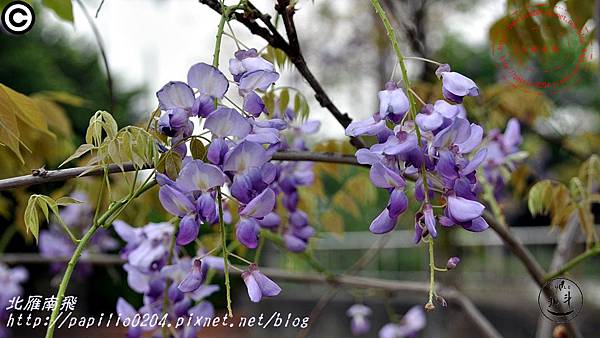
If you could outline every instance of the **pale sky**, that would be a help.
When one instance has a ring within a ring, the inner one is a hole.
[[[147,90],[138,110],[151,111],[156,105],[155,92],[167,82],[173,80],[185,80],[188,68],[196,62],[211,62],[216,30],[220,18],[215,12],[194,0],[105,0],[102,10],[95,21],[103,36],[112,73],[121,85],[133,87],[145,84]],[[503,13],[504,1],[483,1],[481,6],[467,9],[464,13],[445,13],[441,24],[446,26],[449,31],[463,37],[466,42],[474,44],[483,43],[486,39],[489,25]],[[377,89],[368,81],[358,81],[354,84],[364,88],[365,97],[357,101],[354,93],[343,87],[326,88],[337,106],[352,117],[361,119],[367,117],[375,102]],[[92,31],[79,6],[74,2],[75,26],[58,21],[51,12],[43,15],[61,27],[70,38],[93,41]],[[341,137],[344,131],[339,124],[313,100],[313,93],[309,90],[307,95],[312,101],[311,117],[321,120],[323,124],[319,136],[323,138]],[[310,0],[301,0],[300,5],[301,9],[295,16],[299,32],[315,28],[314,23],[310,20],[317,8]],[[244,27],[232,21],[236,35],[249,46],[260,48],[264,46],[264,41],[249,34]],[[221,57],[222,70],[226,73],[227,59],[236,51],[234,41],[224,36]],[[274,0],[255,0],[255,6],[264,11],[270,10]],[[335,0],[334,11],[345,12],[348,2]],[[85,1],[89,12],[94,15],[99,0]],[[287,84],[291,76],[283,76],[278,85]],[[89,44],[90,48],[95,48],[95,44]]]

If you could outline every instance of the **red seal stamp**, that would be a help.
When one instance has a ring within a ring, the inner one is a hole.
[[[547,91],[555,93],[573,78],[592,57],[589,37],[589,30],[586,25],[580,27],[570,18],[566,9],[560,6],[552,7],[544,3],[527,7],[514,12],[500,21],[490,34],[496,36],[492,50],[492,54],[503,77],[515,87],[538,94]]]

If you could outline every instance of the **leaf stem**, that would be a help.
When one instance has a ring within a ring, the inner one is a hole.
[[[429,297],[428,302],[425,306],[426,310],[431,310],[435,309],[433,302],[433,297],[435,293],[435,275],[436,267],[435,269],[434,248],[433,238],[431,238],[428,244],[429,248],[429,260],[430,274],[429,293]]]
[[[569,271],[576,266],[588,258],[600,254],[600,244],[596,244],[596,245],[577,256],[572,259],[563,265],[560,269],[555,272],[547,274],[544,278],[548,281],[557,277]]]
[[[410,82],[404,60],[405,59],[399,46],[395,32],[386,14],[378,0],[370,0],[376,12],[379,16],[383,24],[389,39],[396,54],[401,70],[402,78],[409,100],[409,108],[411,116],[414,120],[416,116],[416,106],[414,93],[410,87]],[[427,182],[427,178],[425,165],[423,161],[420,169],[423,180],[423,185],[425,194],[425,202],[429,204],[429,188]],[[422,147],[421,131],[415,122],[415,131],[419,146]]]

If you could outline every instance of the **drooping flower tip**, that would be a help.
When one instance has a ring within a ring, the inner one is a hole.
[[[354,336],[359,336],[367,333],[370,329],[370,323],[367,317],[371,315],[371,309],[363,304],[354,304],[347,310],[346,315],[351,318],[351,331]]]
[[[461,261],[459,257],[455,256],[450,258],[449,258],[447,262],[446,267],[449,270],[451,270],[457,267],[460,262]]]
[[[249,266],[248,270],[242,273],[242,277],[246,285],[249,297],[252,302],[258,302],[264,297],[272,297],[276,296],[281,292],[281,288],[277,284],[260,272],[255,263]]]

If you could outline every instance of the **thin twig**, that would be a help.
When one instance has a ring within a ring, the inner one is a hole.
[[[277,7],[283,14],[284,23],[289,30],[286,32],[290,41],[289,44],[286,40],[277,30],[270,21],[270,16],[262,13],[248,1],[244,13],[236,12],[232,13],[232,17],[249,29],[251,33],[262,38],[273,47],[281,50],[285,53],[314,91],[316,99],[322,107],[327,108],[340,124],[345,128],[353,121],[346,113],[342,113],[332,101],[312,72],[308,66],[300,49],[299,44],[292,17],[294,11],[292,6],[290,9],[289,1],[279,1]],[[222,14],[221,4],[216,0],[198,0],[220,14]],[[358,138],[351,138],[351,143],[357,148],[365,148],[364,143]],[[259,25],[259,22],[263,22],[264,26]]]
[[[46,170],[43,175],[27,175],[3,179],[0,180],[0,191],[25,187],[52,182],[63,181],[81,176],[94,176],[103,175],[104,172],[102,167],[85,166],[72,168],[55,170]],[[307,161],[344,164],[356,165],[360,165],[354,156],[334,153],[316,153],[305,151],[292,151],[288,152],[281,152],[275,153],[272,157],[273,160],[287,161]],[[107,170],[108,174],[135,171],[135,166],[131,163],[126,163],[122,165],[122,171],[120,166],[116,164],[111,164],[107,166]],[[142,169],[152,169],[152,166],[147,166]]]

